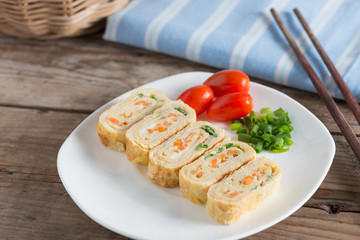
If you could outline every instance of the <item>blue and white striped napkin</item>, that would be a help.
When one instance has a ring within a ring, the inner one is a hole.
[[[275,8],[280,14],[284,21],[312,64],[329,91],[335,98],[343,98],[335,83],[293,12],[295,6],[299,9],[339,70],[359,102],[360,100],[360,83],[358,79],[360,75],[360,0],[314,0],[310,1],[298,0],[258,0],[254,1],[242,0],[134,0],[125,8],[109,17],[104,39],[123,43],[156,51],[221,68],[239,69],[254,77],[281,84],[315,92],[314,87],[299,63],[270,13],[270,7]]]

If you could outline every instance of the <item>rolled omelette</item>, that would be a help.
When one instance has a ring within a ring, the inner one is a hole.
[[[181,130],[189,124],[196,121],[196,113],[191,107],[179,100],[175,101],[170,101],[131,127],[126,133],[126,154],[128,159],[133,162],[141,162],[147,164],[149,156],[149,151],[163,142]]]
[[[211,123],[204,121],[200,121],[190,124],[182,130],[158,146],[150,150],[147,175],[152,182],[163,187],[177,187],[179,181],[178,177],[180,168],[190,163],[202,155],[206,150],[211,149],[214,145],[223,140],[224,136],[224,130]]]
[[[149,114],[169,101],[165,94],[158,90],[152,89],[145,89],[139,88],[132,93],[129,97],[115,104],[101,114],[97,126],[98,136],[103,145],[113,150],[123,152],[126,146],[125,134],[128,128],[140,120],[145,116]]]
[[[179,173],[179,181],[180,189],[184,197],[195,203],[202,204],[207,202],[207,192],[210,186],[216,183],[229,174],[238,169],[243,165],[254,159],[256,154],[255,150],[246,143],[238,141],[233,141],[229,138],[225,138],[225,140],[217,144],[210,150],[204,153],[204,155],[181,169]]]
[[[226,178],[218,183],[211,186],[207,194],[207,198],[206,209],[210,216],[218,222],[225,225],[231,224],[237,221],[243,215],[256,208],[273,194],[275,190],[279,187],[282,171],[279,165],[275,162],[265,157],[258,157],[230,175]]]

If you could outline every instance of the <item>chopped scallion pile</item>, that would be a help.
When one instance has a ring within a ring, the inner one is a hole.
[[[291,133],[294,128],[292,127],[290,118],[287,112],[280,108],[272,112],[270,108],[262,108],[258,114],[253,111],[250,112],[250,114],[240,119],[234,120],[231,125],[231,130],[236,132],[238,136],[238,140],[245,142],[249,144],[254,148],[257,153],[259,153],[263,150],[267,150],[271,151],[275,153],[280,153],[288,151],[293,142],[291,139]]]

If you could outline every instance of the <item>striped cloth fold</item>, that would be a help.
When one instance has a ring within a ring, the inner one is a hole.
[[[104,39],[144,48],[183,58],[224,69],[228,68],[241,70],[254,77],[284,85],[314,92],[316,91],[274,20],[270,13],[270,8],[274,8],[278,11],[298,43],[304,51],[306,55],[332,96],[343,99],[342,95],[292,10],[296,7],[300,10],[314,32],[343,77],[355,97],[360,101],[360,81],[356,80],[360,73],[360,0],[314,0],[310,1],[296,0],[259,0],[255,1],[237,0],[133,0],[128,6],[108,18]]]

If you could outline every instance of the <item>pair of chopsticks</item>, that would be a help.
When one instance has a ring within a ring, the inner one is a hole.
[[[276,11],[272,7],[271,12],[276,21],[289,43],[298,59],[311,80],[319,95],[321,97],[335,121],[344,135],[348,143],[354,152],[358,160],[360,161],[360,143],[358,139],[334,101],[327,91],[325,87],[300,49],[288,29],[285,25]],[[293,9],[296,15],[322,58],[336,83],[343,95],[346,102],[350,108],[359,124],[360,124],[360,109],[359,105],[338,71],[313,33],[298,9]]]

